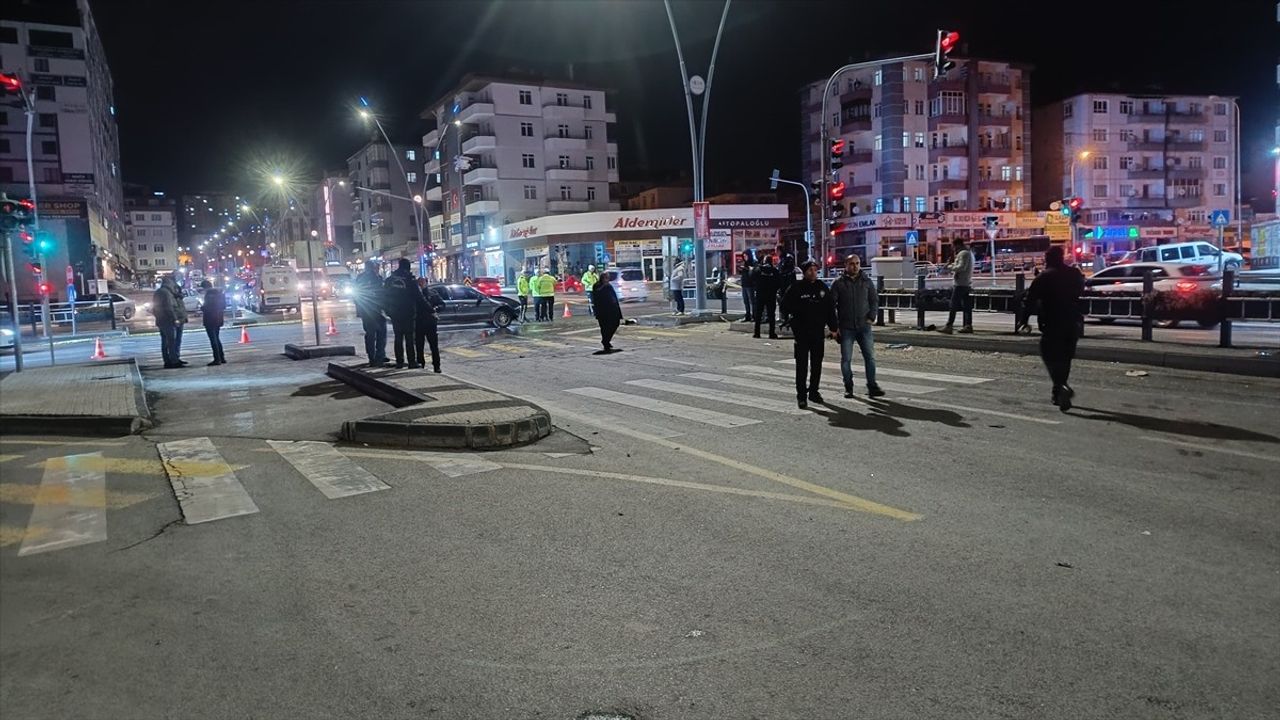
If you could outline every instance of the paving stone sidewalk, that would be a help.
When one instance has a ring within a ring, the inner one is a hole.
[[[71,434],[125,434],[138,432],[150,425],[150,413],[146,402],[141,375],[133,359],[78,364],[32,369],[19,373],[11,373],[0,379],[0,433],[30,433],[63,432]]]

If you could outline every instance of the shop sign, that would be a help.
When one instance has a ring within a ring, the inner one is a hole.
[[[695,238],[707,241],[710,236],[710,203],[706,202],[693,202],[694,228],[694,232]]]
[[[509,228],[507,235],[507,240],[513,240],[522,239],[538,235],[538,227],[535,223],[529,225],[522,225]]]
[[[646,218],[634,216],[624,216],[618,218],[613,225],[612,229],[616,230],[623,229],[661,229],[675,227],[688,227],[688,218],[676,216],[670,216],[651,218]]]
[[[704,245],[705,251],[727,251],[733,249],[733,235],[734,231],[729,229],[711,229]]]
[[[1143,239],[1169,239],[1177,237],[1177,227],[1144,227],[1139,229],[1139,237]]]
[[[1045,216],[1045,221],[1044,225],[1045,233],[1052,241],[1066,241],[1071,240],[1071,230],[1069,218],[1059,212],[1048,212]]]

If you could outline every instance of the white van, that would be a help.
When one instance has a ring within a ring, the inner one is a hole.
[[[259,313],[264,313],[291,309],[299,313],[302,308],[297,275],[292,268],[280,266],[263,267],[258,276],[254,310]]]

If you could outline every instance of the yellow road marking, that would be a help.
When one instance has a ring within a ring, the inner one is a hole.
[[[134,505],[159,496],[159,493],[134,493],[110,491],[105,492],[105,500],[99,501],[94,496],[75,490],[63,485],[46,488],[43,493],[39,485],[0,483],[0,503],[31,505],[73,505],[87,507],[103,507],[117,509]]]
[[[47,528],[37,527],[20,528],[0,525],[0,547],[6,547],[20,543],[29,536],[32,540],[36,540],[48,533]]]
[[[8,444],[31,445],[72,446],[120,446],[126,444],[127,441],[121,440],[74,440],[62,441],[27,439],[23,439],[13,436],[0,437],[0,445]]]
[[[449,347],[442,350],[446,352],[468,358],[477,358],[488,357],[487,353],[480,352],[466,348],[458,347]]]
[[[493,343],[485,344],[486,349],[493,349],[513,354],[523,354],[529,351],[511,344]]]
[[[163,464],[159,459],[131,458],[86,458],[80,461],[80,468],[126,475],[151,475],[162,476],[166,475]],[[225,466],[219,463],[183,462],[179,469],[184,474],[208,474],[215,471],[221,472]],[[246,469],[249,465],[234,465],[230,467],[234,471]],[[30,468],[39,468],[43,466],[43,461],[26,466]],[[52,458],[46,462],[55,463],[64,462],[63,458]]]
[[[529,338],[530,339],[524,339],[523,342],[540,347],[557,348],[562,348],[569,347],[564,343],[558,343],[545,340]]]
[[[19,454],[0,454],[0,463],[6,462],[23,457]]]
[[[637,329],[623,334],[648,334],[656,336],[671,337],[682,337],[686,334],[684,332],[650,328]]]

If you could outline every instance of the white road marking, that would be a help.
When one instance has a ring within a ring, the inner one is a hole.
[[[195,524],[259,512],[257,507],[232,470],[223,459],[207,436],[158,444],[157,448],[187,524]]]
[[[676,417],[719,427],[730,428],[761,423],[761,421],[658,400],[643,396],[623,393],[601,388],[582,387],[569,389],[564,392],[610,402],[628,407],[647,410],[672,417]]]
[[[329,499],[335,499],[348,496],[389,489],[387,485],[345,456],[328,443],[312,441],[285,441],[267,440],[268,444]]]
[[[882,388],[888,391],[905,394],[915,395],[939,392],[944,388],[886,381],[876,383]],[[772,367],[747,365],[748,366],[734,366],[731,370],[746,372],[774,377],[782,377],[794,379],[794,370],[780,370]],[[824,384],[834,388],[842,388],[842,379],[839,374],[838,365],[835,373],[825,373]],[[793,360],[787,360],[786,363],[793,363]]]
[[[1165,438],[1150,436],[1139,436],[1145,440],[1169,444],[1199,451],[1222,453],[1267,461],[1280,464],[1280,456],[1270,455],[1229,448],[1191,443]]]
[[[625,384],[666,392],[690,396],[716,402],[755,408],[792,415],[809,415],[808,411],[797,408],[793,403],[789,403],[716,390],[705,389],[693,386],[651,379],[628,380]]]
[[[33,503],[33,507],[18,555],[23,556],[105,541],[107,537],[105,489],[105,475],[101,452],[51,458],[46,462],[42,481]]]
[[[679,360],[661,357],[651,357],[652,360],[694,367],[701,367],[700,363]]]
[[[876,371],[877,376],[885,375],[889,376],[948,383],[970,385],[975,385],[993,381],[988,378],[955,375],[884,368],[877,366]],[[855,374],[863,373],[865,368],[861,355],[856,353],[851,368]],[[838,362],[822,362],[822,368],[840,372],[840,366]],[[782,364],[794,363],[792,359],[776,360],[775,362]]]
[[[388,458],[400,461],[408,460],[426,463],[435,469],[450,477],[460,477],[500,469],[502,466],[473,454],[461,453],[411,452],[400,450],[391,451],[367,450],[348,450],[343,453],[351,457]]]
[[[558,335],[569,336],[590,333],[597,333],[599,329],[595,328],[584,328],[582,329],[567,331],[557,333]]]
[[[588,407],[579,406],[572,409],[558,401],[552,401],[524,395],[527,400],[547,410],[553,418],[553,424],[557,424],[556,419],[570,412],[589,413],[605,425],[610,427],[625,426],[657,437],[668,438],[681,436],[685,432],[637,420],[635,417],[625,417],[602,410],[598,403]],[[562,397],[562,400],[572,400],[567,397]]]

